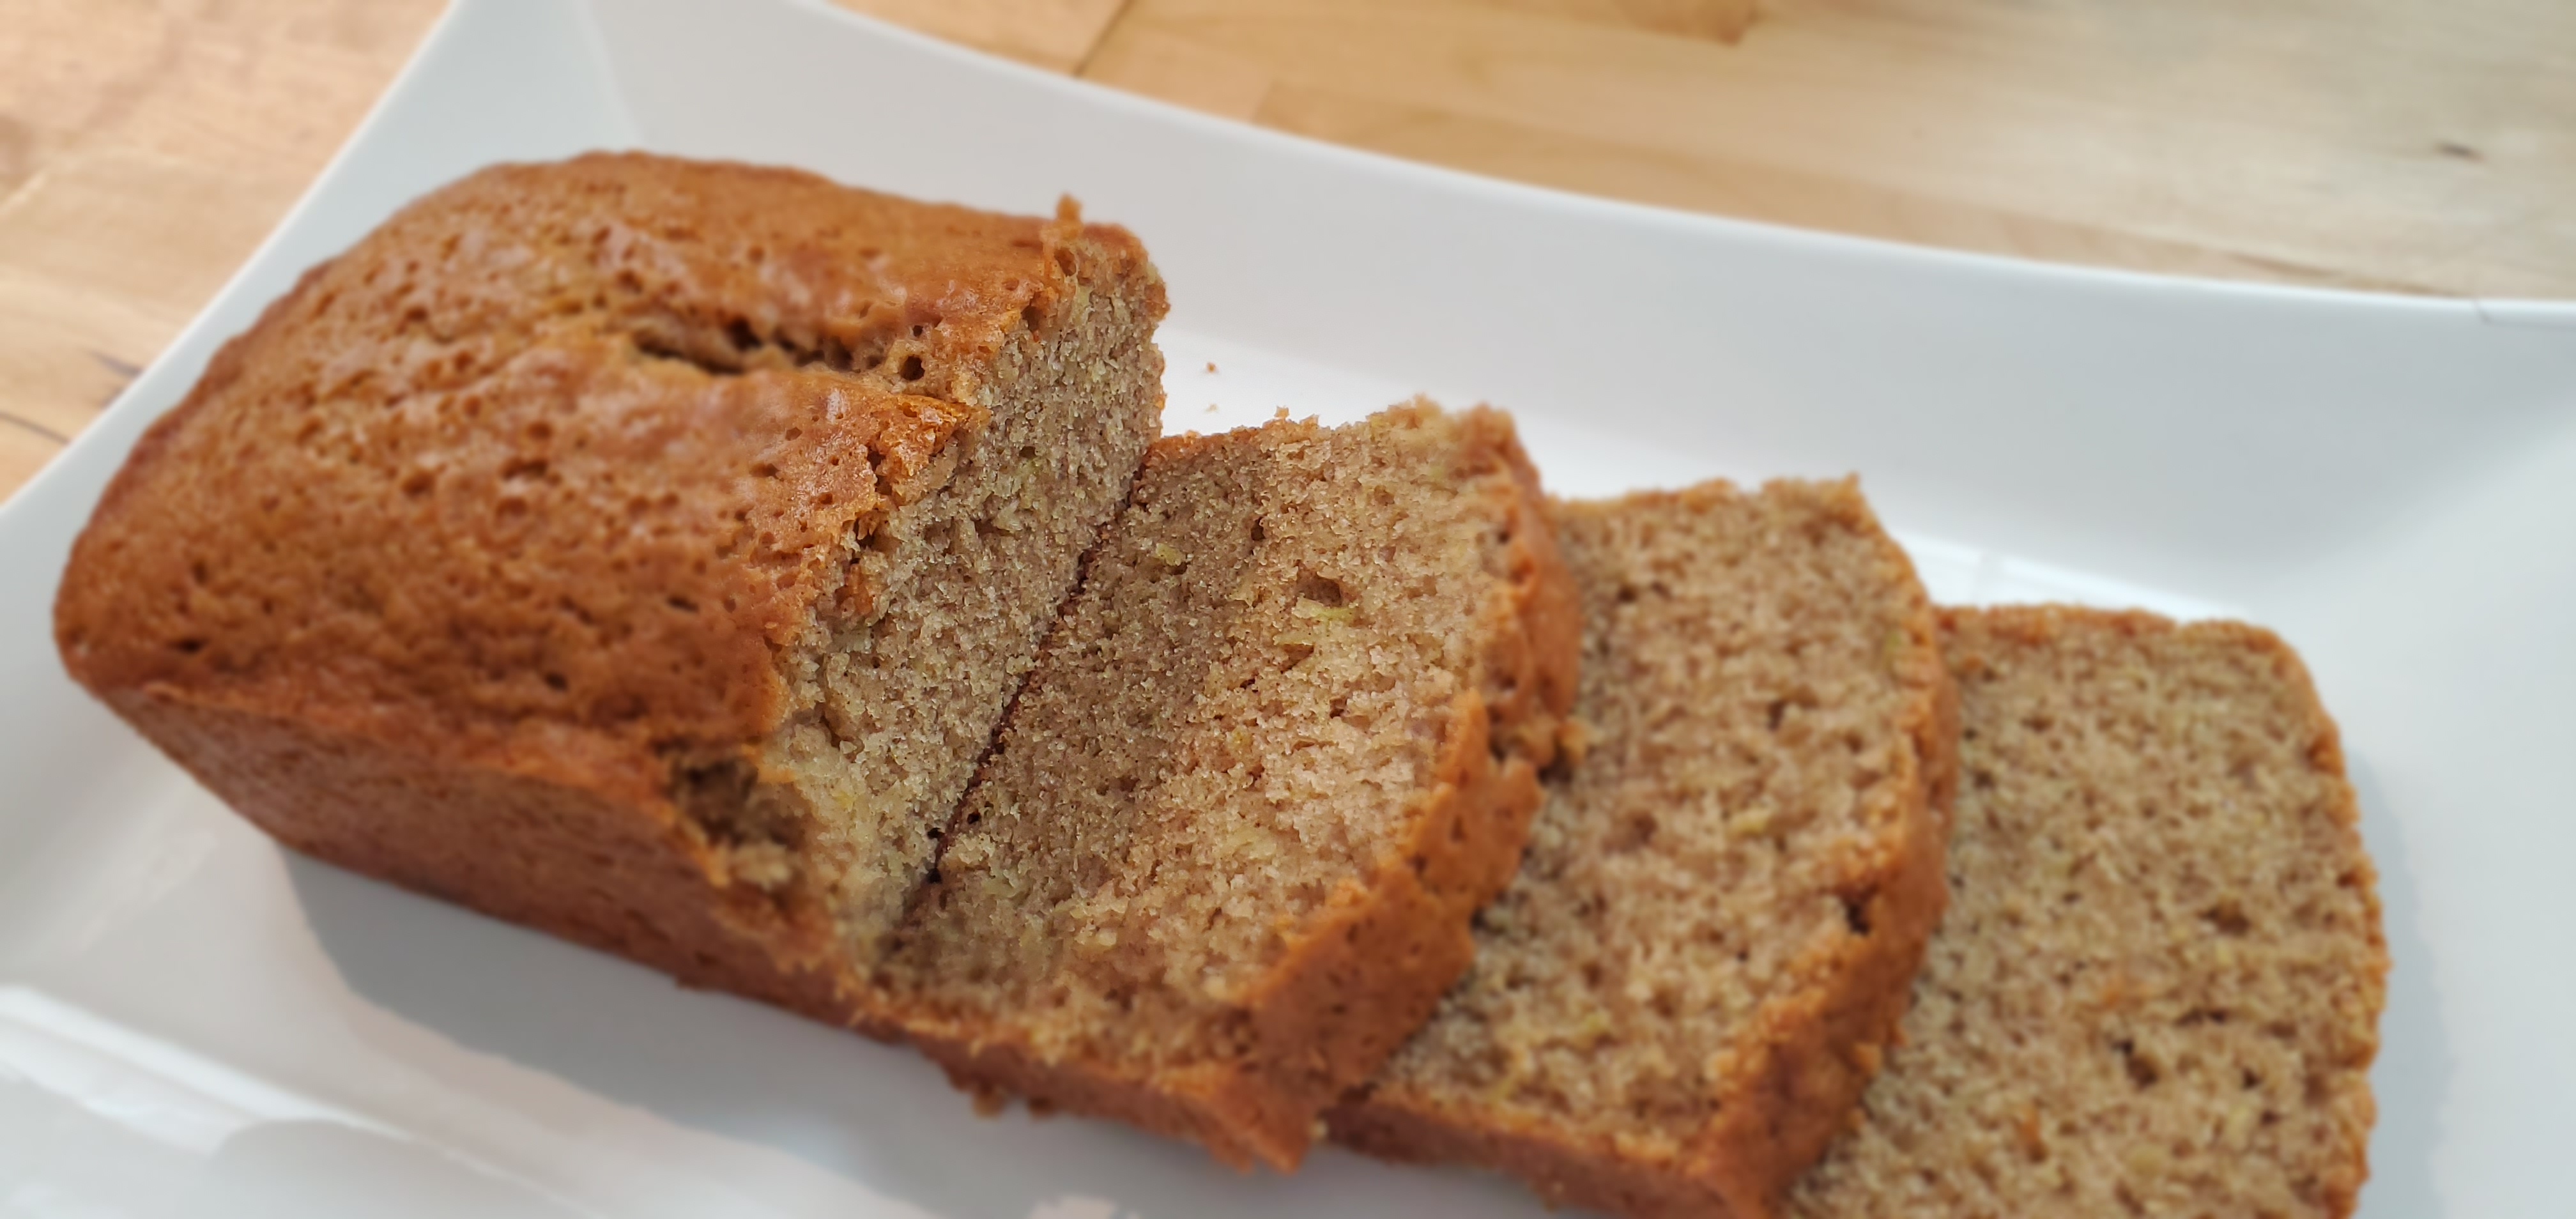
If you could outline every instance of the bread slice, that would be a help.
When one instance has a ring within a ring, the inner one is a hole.
[[[1118,1118],[1203,1144],[1224,1160],[1294,1167],[1312,1139],[1317,1114],[1416,1028],[1470,959],[1469,918],[1511,875],[1574,683],[1577,615],[1532,472],[1504,415],[1482,409],[1455,416],[1418,403],[1336,430],[1299,422],[1157,443],[1127,507],[1104,538],[943,849],[936,882],[916,908],[874,988],[898,1025],[971,1091]]]
[[[1114,512],[1159,424],[1163,285],[1135,239],[1117,228],[994,215],[851,190],[802,173],[626,154],[485,170],[421,200],[305,279],[217,357],[188,398],[141,440],[76,546],[57,601],[57,640],[70,673],[243,814],[299,850],[718,985],[840,1018],[842,955],[880,940],[929,866],[931,849],[1098,530]]]
[[[1853,483],[1777,482],[1751,493],[1723,484],[1558,508],[1561,541],[1585,602],[1585,652],[1577,714],[1592,746],[1569,776],[1552,785],[1517,881],[1478,921],[1475,968],[1385,1070],[1328,1117],[1337,1139],[1394,1159],[1474,1163],[1519,1176],[1550,1201],[1636,1216],[1759,1215],[1841,1128],[1899,1018],[1924,942],[1940,912],[1946,808],[1955,780],[1956,709],[1926,597],[1906,556],[1882,531]]]
[[[2176,1215],[2343,1216],[2355,1207],[2374,1110],[2367,1079],[2388,966],[2374,886],[2336,736],[2297,657],[2269,632],[2232,623],[2175,624],[2146,615],[2032,608],[1946,613],[1946,650],[1962,691],[1965,775],[1951,855],[1952,906],[1927,955],[1901,1044],[1864,1097],[1865,1120],[1792,1193],[1785,1213],[1803,1218]]]

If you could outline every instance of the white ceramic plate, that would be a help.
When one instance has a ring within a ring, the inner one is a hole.
[[[0,1215],[1125,1215],[1540,1215],[1516,1187],[1466,1173],[1392,1169],[1327,1149],[1295,1178],[1237,1177],[1188,1150],[1094,1121],[981,1120],[916,1058],[285,855],[195,787],[64,679],[50,643],[49,603],[67,546],[132,440],[301,269],[345,246],[410,197],[482,164],[614,145],[806,165],[849,182],[1027,212],[1068,191],[1144,236],[1173,285],[1171,423],[1208,430],[1290,409],[1349,419],[1417,390],[1513,408],[1554,489],[1586,495],[1699,478],[1858,472],[1944,600],[2064,599],[2250,617],[2301,647],[2344,727],[2395,952],[2368,1217],[2563,1215],[2576,1122],[2576,928],[2565,880],[2576,842],[2576,308],[2291,291],[2071,270],[1818,236],[1524,189],[1278,137],[1030,72],[800,2],[472,0],[453,11],[312,194],[198,321],[55,465],[0,512]]]

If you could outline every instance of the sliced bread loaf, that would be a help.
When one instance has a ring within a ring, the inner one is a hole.
[[[1478,920],[1474,968],[1382,1072],[1328,1117],[1336,1138],[1386,1157],[1475,1163],[1519,1176],[1551,1201],[1640,1216],[1759,1215],[1841,1128],[1893,1029],[1942,901],[1942,849],[1956,738],[1953,692],[1938,653],[1932,612],[1908,560],[1879,527],[1853,483],[1778,482],[1751,493],[1724,484],[1558,508],[1561,542],[1583,597],[1586,642],[1577,715],[1590,751],[1550,790],[1517,881]]]
[[[1159,425],[1163,285],[1134,237],[1112,227],[995,215],[857,191],[799,172],[628,154],[484,170],[412,205],[276,302],[139,443],[76,545],[55,607],[58,642],[70,673],[249,819],[313,855],[719,985],[840,1018],[841,953],[881,938],[929,867],[931,849],[1099,528],[1114,513]]]
[[[1985,1219],[1992,1216],[2342,1216],[2355,1207],[2374,1110],[2368,1082],[2387,965],[2371,866],[2362,849],[2336,734],[2296,656],[2269,632],[2230,623],[2174,624],[2148,615],[2038,608],[1948,612],[1944,644],[1962,692],[1964,775],[1950,862],[1951,907],[1927,954],[1902,1042],[1863,1099],[1865,1118],[1792,1193],[1785,1213],[1805,1219]]]
[[[937,881],[915,906],[873,989],[889,1020],[976,1092],[1115,1117],[1204,1144],[1227,1161],[1296,1165],[1325,1104],[1370,1073],[1424,1018],[1470,959],[1469,918],[1511,875],[1574,687],[1577,615],[1532,472],[1504,415],[1413,405],[1337,430],[1299,422],[1157,443],[1126,509],[1102,541],[941,851]]]

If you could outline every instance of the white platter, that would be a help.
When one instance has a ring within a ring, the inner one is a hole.
[[[2566,1215],[2565,1163],[2576,1142],[2576,926],[2566,898],[2576,824],[2576,307],[2361,296],[2119,275],[1907,249],[1602,202],[1430,170],[1221,123],[968,54],[806,2],[470,0],[457,6],[313,192],[205,313],[57,463],[0,511],[0,1215],[785,1215],[1086,1216],[1541,1215],[1514,1187],[1465,1173],[1397,1170],[1326,1149],[1297,1177],[1238,1177],[1185,1150],[1094,1121],[981,1120],[916,1058],[285,855],[206,796],[65,680],[51,648],[49,605],[67,546],[133,439],[269,299],[415,194],[480,165],[614,145],[806,165],[849,182],[1025,212],[1067,191],[1143,235],[1173,284],[1171,423],[1209,430],[1290,409],[1347,419],[1416,391],[1513,408],[1554,489],[1583,495],[1703,477],[1858,472],[1944,600],[2052,598],[2242,616],[2276,627],[2305,653],[2344,728],[2395,954],[2366,1217]]]

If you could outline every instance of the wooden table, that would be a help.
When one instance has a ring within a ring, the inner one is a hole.
[[[2576,3],[2559,0],[1088,0],[839,0],[855,8],[1026,62],[1271,127],[1506,177],[1694,209],[1938,245],[2148,270],[2449,295],[2576,297]],[[163,347],[280,218],[419,41],[441,0],[0,0],[0,496],[21,484]]]

